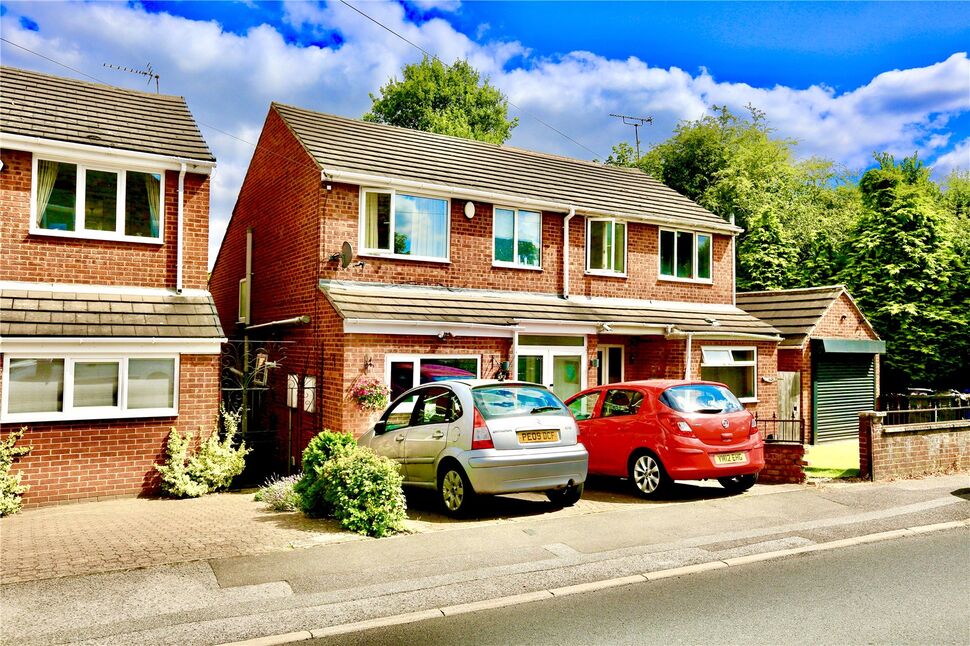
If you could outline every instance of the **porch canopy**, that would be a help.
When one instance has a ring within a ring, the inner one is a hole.
[[[318,285],[344,321],[344,332],[382,334],[433,334],[437,335],[511,337],[515,331],[593,334],[660,335],[672,338],[694,336],[776,341],[781,338],[778,330],[738,308],[727,304],[705,304],[611,298],[560,297],[544,294],[325,280]]]

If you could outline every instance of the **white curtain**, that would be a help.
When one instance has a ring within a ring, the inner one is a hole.
[[[59,163],[58,162],[42,160],[38,160],[37,169],[37,224],[43,228],[43,222],[44,214],[49,203],[52,192],[56,181]]]
[[[378,204],[379,194],[375,193],[367,193],[365,205],[365,241],[364,246],[368,249],[376,249],[378,244],[378,221],[379,217],[378,210]]]
[[[447,200],[399,195],[397,197],[395,219],[397,232],[408,236],[410,243],[409,255],[438,258],[447,258]]]
[[[150,220],[150,228],[152,237],[158,237],[159,233],[160,186],[160,178],[148,172],[145,176],[146,189],[149,208]]]

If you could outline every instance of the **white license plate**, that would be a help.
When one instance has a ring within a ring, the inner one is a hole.
[[[517,433],[519,441],[522,444],[530,443],[553,442],[559,441],[559,430],[536,430],[534,431],[520,431]]]
[[[715,464],[727,464],[746,463],[746,454],[743,452],[736,452],[734,453],[730,453],[714,454],[714,460]]]

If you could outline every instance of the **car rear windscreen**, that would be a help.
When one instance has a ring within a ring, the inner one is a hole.
[[[541,387],[522,385],[494,385],[475,388],[472,391],[475,406],[486,420],[514,416],[543,415],[570,415],[568,410],[558,397],[549,391]]]
[[[716,414],[732,413],[742,411],[743,407],[733,393],[725,387],[707,384],[694,384],[671,387],[664,391],[660,396],[661,403],[676,411],[687,413]]]

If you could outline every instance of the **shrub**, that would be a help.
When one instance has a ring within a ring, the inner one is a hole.
[[[0,440],[0,517],[9,515],[18,512],[22,506],[21,495],[27,491],[30,487],[20,484],[22,473],[10,473],[10,469],[17,458],[30,452],[32,447],[15,446],[26,431],[27,427],[23,427],[18,430],[12,432],[4,439]]]
[[[293,488],[300,498],[300,508],[308,515],[314,517],[323,517],[331,515],[331,508],[324,498],[322,474],[325,463],[334,457],[350,451],[357,445],[352,435],[325,430],[311,439],[303,453],[303,475]]]
[[[286,477],[270,477],[254,496],[255,501],[262,502],[269,508],[275,511],[294,511],[299,508],[300,496],[294,491],[294,486],[300,478],[299,473]]]
[[[238,448],[232,448],[238,432],[239,412],[232,413],[221,407],[221,414],[225,429],[225,436],[221,441],[218,429],[214,429],[201,443],[195,455],[189,455],[192,433],[188,431],[184,437],[173,427],[170,432],[167,444],[167,459],[165,465],[155,465],[156,470],[161,474],[163,492],[175,497],[197,497],[213,491],[227,488],[235,477],[241,473],[245,466],[245,456],[250,452],[243,441]]]
[[[356,447],[350,451],[339,454],[324,464],[322,474],[324,497],[333,510],[333,515],[343,528],[359,533],[379,537],[401,530],[406,516],[406,503],[402,488],[403,479],[395,462],[385,457],[377,455],[367,447]]]

